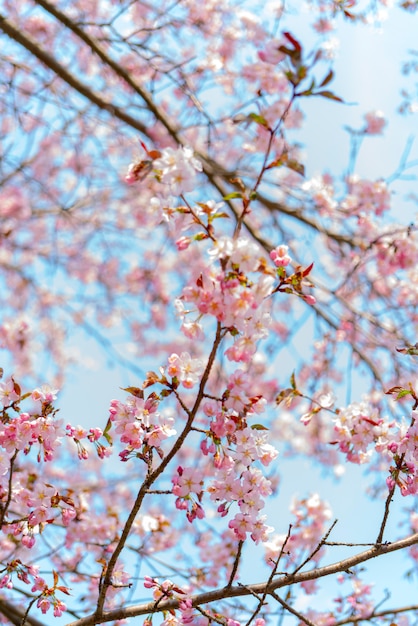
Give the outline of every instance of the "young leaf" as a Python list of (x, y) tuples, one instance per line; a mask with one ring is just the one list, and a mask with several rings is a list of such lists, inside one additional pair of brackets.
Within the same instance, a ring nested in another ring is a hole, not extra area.
[(288, 32), (283, 32), (284, 36), (291, 42), (295, 49), (301, 52), (302, 48), (301, 44)]
[(340, 97), (336, 96), (333, 92), (326, 90), (318, 92), (317, 92), (313, 95), (318, 95), (323, 97), (329, 99), (343, 103), (344, 101)]
[(132, 387), (122, 388), (121, 387), (122, 390), (127, 392), (135, 397), (142, 399), (144, 398), (143, 390), (137, 387), (130, 386)]
[(304, 277), (308, 276), (312, 269), (313, 269), (314, 263), (312, 262), (304, 271), (303, 269), (302, 276)]
[(296, 172), (302, 176), (305, 176), (305, 169), (304, 165), (295, 160), (288, 160), (286, 163), (286, 167)]
[(396, 400), (400, 399), (406, 396), (411, 394), (411, 391), (406, 389), (402, 389), (397, 395)]
[(240, 192), (233, 192), (223, 197), (223, 200), (229, 200), (238, 198), (242, 198), (242, 193)]
[(290, 381), (292, 389), (296, 390), (296, 389), (295, 372), (293, 371), (291, 376)]
[(332, 80), (334, 76), (333, 70), (331, 69), (323, 80), (320, 84), (319, 87), (321, 87), (321, 88), (325, 86), (332, 81)]
[(269, 128), (269, 125), (266, 119), (262, 116), (258, 114), (255, 113), (251, 113), (247, 116), (250, 118), (258, 124), (266, 128)]

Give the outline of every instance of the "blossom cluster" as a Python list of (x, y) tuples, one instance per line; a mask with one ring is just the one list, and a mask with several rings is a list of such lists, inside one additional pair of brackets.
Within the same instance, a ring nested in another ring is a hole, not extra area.
[[(156, 577), (144, 576), (144, 588), (153, 590), (153, 597), (156, 602), (160, 602), (165, 599), (174, 598), (179, 601), (179, 616), (177, 616), (175, 611), (172, 609), (162, 622), (162, 626), (184, 626), (191, 624), (198, 626), (209, 626), (211, 622), (212, 613), (211, 609), (207, 609), (204, 616), (195, 611), (190, 595), (186, 589), (168, 579), (161, 582)], [(241, 622), (231, 617), (224, 616), (221, 623), (227, 626), (241, 626)], [(257, 618), (253, 621), (255, 626), (265, 626), (265, 620), (262, 618)], [(147, 618), (144, 622), (144, 626), (152, 626), (152, 620)], [(219, 614), (213, 614), (219, 621)]]
[(418, 411), (413, 409), (411, 422), (407, 429), (401, 428), (399, 437), (397, 441), (394, 440), (389, 443), (388, 450), (393, 454), (394, 466), (390, 466), (390, 476), (387, 480), (387, 484), (390, 489), (395, 485), (399, 486), (401, 494), (405, 496), (410, 495), (416, 495), (418, 492)]
[[(185, 287), (177, 304), (178, 313), (183, 317), (189, 316), (195, 311), (198, 317), (205, 315), (212, 316), (235, 337), (233, 345), (224, 352), (231, 361), (248, 363), (256, 352), (257, 342), (268, 335), (268, 330), (271, 320), (269, 312), (270, 303), (265, 299), (271, 294), (275, 279), (270, 274), (261, 274), (255, 283), (247, 276), (260, 268), (260, 252), (257, 246), (244, 237), (236, 240), (225, 236), (216, 241), (215, 246), (209, 250), (211, 265), (196, 277), (194, 283)], [(193, 309), (185, 307), (193, 305)]]
[(14, 585), (13, 580), (14, 576), (20, 581), (31, 586), (31, 591), (36, 600), (36, 606), (40, 609), (43, 614), (47, 614), (52, 605), (54, 617), (60, 617), (67, 609), (66, 604), (56, 596), (57, 591), (69, 595), (69, 591), (67, 587), (58, 584), (58, 574), (54, 572), (54, 583), (53, 587), (49, 587), (46, 582), (39, 574), (39, 567), (34, 565), (24, 565), (20, 559), (15, 559), (7, 563), (5, 568), (6, 572), (0, 579), (0, 588), (6, 588), (11, 589)]
[(194, 189), (196, 185), (196, 173), (202, 171), (202, 166), (199, 160), (195, 158), (192, 148), (187, 147), (175, 149), (168, 147), (161, 152), (153, 151), (148, 155), (158, 157), (135, 162), (130, 164), (125, 179), (128, 184), (133, 184), (142, 180), (153, 170), (159, 182), (167, 187), (168, 194), (180, 195)]
[(340, 409), (337, 416), (334, 421), (334, 432), (339, 449), (346, 454), (347, 459), (351, 462), (360, 464), (369, 462), (374, 451), (369, 447), (372, 446), (378, 451), (385, 451), (395, 435), (395, 429), (396, 425), (394, 421), (388, 422), (379, 415), (379, 411), (364, 400), (362, 403), (353, 403), (343, 409)]
[(341, 209), (349, 213), (353, 213), (357, 215), (363, 213), (368, 214), (373, 213), (378, 216), (389, 210), (391, 199), (391, 193), (386, 182), (383, 180), (371, 181), (362, 179), (358, 176), (354, 175), (348, 179), (348, 185), (349, 193), (340, 204)]
[(174, 418), (167, 414), (158, 412), (159, 402), (156, 394), (152, 393), (146, 398), (136, 395), (130, 395), (124, 403), (118, 400), (112, 400), (110, 408), (110, 421), (115, 427), (115, 432), (125, 447), (120, 454), (121, 459), (125, 461), (132, 456), (136, 455), (138, 451), (145, 453), (151, 448), (159, 449), (163, 441), (177, 433), (174, 427)]
[(199, 382), (204, 370), (204, 361), (201, 359), (193, 359), (188, 352), (183, 352), (180, 356), (174, 353), (168, 358), (167, 374), (181, 383), (183, 387), (190, 389)]
[(60, 444), (61, 439), (64, 434), (61, 421), (56, 419), (53, 414), (43, 414), (23, 412), (0, 426), (0, 443), (3, 457), (1, 462), (0, 471), (3, 475), (7, 473), (10, 460), (16, 451), (22, 451), (27, 455), (33, 446), (38, 448), (38, 459), (42, 459), (46, 461), (51, 461), (54, 457), (57, 448)]
[[(308, 0), (310, 20), (323, 41), (308, 53), (290, 31), (279, 34), (288, 8), (279, 0), (259, 5), (215, 0), (166, 3), (75, 0), (71, 9), (34, 11), (27, 0), (5, 3), (4, 33), (15, 22), (18, 41), (28, 35), (51, 55), (65, 49), (65, 73), (87, 79), (83, 106), (73, 92), (75, 80), (55, 80), (39, 66), (31, 46), (12, 45), (4, 60), (0, 85), (1, 134), (5, 140), (0, 213), (0, 257), (4, 310), (0, 325), (0, 348), (13, 358), (13, 372), (39, 375), (38, 347), (41, 343), (60, 371), (70, 360), (64, 347), (65, 317), (100, 339), (102, 330), (112, 327), (128, 336), (120, 351), (104, 336), (102, 343), (109, 355), (137, 372), (147, 358), (158, 358), (160, 374), (149, 372), (142, 388), (127, 387), (128, 399), (111, 401), (109, 422), (102, 428), (61, 423), (55, 405), (58, 383), (23, 394), (14, 376), (0, 383), (0, 551), (2, 596), (22, 583), (30, 586), (31, 606), (60, 617), (66, 606), (56, 595), (67, 592), (54, 570), (79, 589), (70, 614), (98, 620), (106, 609), (137, 605), (137, 589), (115, 601), (121, 589), (135, 584), (144, 565), (152, 572), (170, 564), (156, 552), (167, 550), (176, 557), (172, 570), (189, 581), (186, 587), (147, 576), (144, 584), (154, 599), (150, 613), (157, 613), (166, 599), (174, 599), (180, 607), (157, 618), (165, 626), (263, 624), (272, 596), (253, 597), (255, 612), (229, 602), (194, 610), (191, 593), (226, 579), (225, 601), (246, 555), (242, 541), (263, 542), (272, 574), (319, 562), (331, 512), (319, 495), (294, 500), (292, 511), (295, 521), (289, 535), (274, 535), (263, 510), (279, 479), (273, 472), (278, 452), (272, 443), (275, 437), (337, 469), (341, 456), (354, 463), (367, 463), (374, 454), (389, 473), (386, 485), (407, 495), (417, 494), (418, 411), (413, 411), (409, 424), (386, 420), (372, 403), (353, 404), (334, 413), (330, 384), (338, 380), (338, 345), (371, 364), (384, 348), (385, 319), (400, 305), (396, 320), (407, 319), (410, 338), (418, 289), (417, 246), (412, 227), (393, 232), (385, 224), (392, 200), (388, 182), (355, 175), (356, 149), (367, 136), (381, 135), (387, 122), (380, 111), (367, 112), (361, 129), (353, 131), (349, 175), (322, 174), (306, 182), (301, 147), (286, 131), (302, 126), (304, 98), (340, 100), (328, 87), (334, 75), (328, 64), (336, 45), (329, 37), (340, 16), (347, 21), (366, 21), (369, 13), (354, 0)], [(303, 322), (305, 304), (316, 305), (314, 354), (297, 373), (313, 400), (298, 391), (293, 374), (291, 389), (279, 390), (293, 336)], [(370, 589), (353, 575), (353, 590), (337, 599), (337, 612), (311, 617), (318, 626), (330, 626), (342, 616), (355, 621), (373, 610)], [(131, 162), (122, 186), (118, 170), (133, 128), (159, 149), (144, 149), (143, 158)], [(270, 431), (266, 428), (275, 399), (287, 404)], [(22, 563), (29, 556), (53, 573), (53, 585), (34, 566)], [(112, 436), (116, 437), (122, 463), (103, 463), (112, 452)], [(145, 481), (129, 470), (132, 458), (147, 470)], [(315, 259), (319, 267), (316, 283), (307, 280)], [(180, 337), (171, 316), (173, 305), (182, 324)], [(293, 401), (306, 411), (301, 421), (295, 420)], [(193, 554), (177, 545), (184, 534)], [(316, 284), (319, 301), (305, 292)], [(411, 532), (418, 530), (416, 513), (410, 519)], [(128, 572), (118, 555), (122, 552), (134, 574)], [(307, 582), (302, 587), (313, 593), (317, 583)], [(17, 129), (16, 147), (11, 144), (12, 129)], [(405, 269), (402, 284), (394, 273)], [(297, 263), (309, 256), (305, 271)], [(383, 376), (399, 371), (396, 363)], [(335, 415), (333, 426), (322, 416)], [(326, 285), (330, 276), (339, 289)]]
[(386, 481), (389, 489), (398, 485), (403, 496), (418, 494), (418, 412), (414, 409), (409, 427), (404, 423), (399, 423), (394, 420), (389, 421), (380, 415), (378, 410), (365, 401), (360, 403), (354, 403), (339, 411), (334, 421), (335, 442), (341, 451), (346, 454), (347, 460), (354, 463), (368, 463), (375, 452), (387, 462), (392, 460), (394, 464), (389, 467), (389, 476)]
[[(205, 491), (209, 492), (211, 500), (218, 503), (217, 508), (222, 517), (228, 515), (233, 503), (238, 504), (239, 511), (228, 525), (239, 539), (244, 539), (248, 532), (254, 541), (259, 542), (270, 530), (264, 523), (265, 518), (260, 515), (264, 502), (263, 498), (271, 494), (272, 490), (270, 482), (254, 464), (268, 467), (277, 456), (277, 452), (269, 441), (268, 431), (258, 424), (253, 429), (247, 425), (247, 420), (264, 412), (266, 400), (258, 395), (251, 395), (250, 376), (242, 370), (237, 370), (229, 376), (225, 391), (219, 400), (211, 399), (206, 400), (203, 406), (205, 421), (210, 420), (206, 435), (201, 444), (201, 451), (211, 462), (209, 466), (196, 468), (179, 467), (173, 478), (173, 492), (177, 497), (176, 504), (177, 508), (186, 510), (189, 521), (204, 517), (205, 513), (203, 501)], [(213, 476), (212, 482), (205, 488), (205, 481), (209, 476)]]

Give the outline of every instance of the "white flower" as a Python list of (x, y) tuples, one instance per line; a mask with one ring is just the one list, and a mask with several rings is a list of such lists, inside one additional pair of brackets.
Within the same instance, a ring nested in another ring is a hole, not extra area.
[(171, 193), (178, 195), (194, 189), (196, 184), (196, 171), (202, 171), (202, 164), (193, 156), (193, 150), (189, 147), (180, 148), (176, 150), (169, 147), (164, 150), (161, 157), (154, 161), (154, 167), (161, 172), (161, 182), (170, 186)]

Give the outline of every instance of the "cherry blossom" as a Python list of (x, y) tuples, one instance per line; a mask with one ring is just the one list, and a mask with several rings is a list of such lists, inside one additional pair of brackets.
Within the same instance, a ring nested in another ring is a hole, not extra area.
[[(280, 619), (323, 626), (372, 621), (409, 626), (418, 607), (391, 598), (383, 608), (382, 594), (368, 561), (402, 553), (411, 579), (417, 567), (418, 411), (416, 322), (418, 237), (413, 218), (416, 147), (391, 144), (389, 153), (400, 155), (393, 172), (372, 171), (362, 151), (378, 145), (383, 159), (388, 144), (375, 138), (396, 120), (360, 103), (350, 110), (364, 119), (357, 129), (343, 123), (349, 145), (336, 141), (326, 168), (320, 172), (315, 151), (326, 137), (339, 137), (332, 112), (353, 101), (345, 63), (333, 62), (339, 44), (354, 76), (359, 70), (340, 29), (380, 23), (387, 12), (389, 29), (412, 3), (388, 9), (384, 0), (368, 5), (351, 0), (309, 0), (305, 14), (296, 3), (124, 1), (3, 2), (0, 28), (5, 43), (0, 81), (1, 185), (0, 264), (2, 287), (0, 398), (0, 623), (50, 624), (57, 619), (73, 626), (143, 620), (143, 624), (270, 625)], [(352, 498), (371, 498), (378, 511), (372, 531), (341, 541), (326, 480), (343, 480), (356, 475)], [(110, 367), (106, 381), (97, 392), (86, 371)], [(413, 111), (413, 97), (405, 87), (401, 110)], [(397, 36), (388, 54), (393, 59), (405, 42)], [(368, 41), (368, 53), (360, 58), (364, 72), (374, 50)], [(313, 493), (308, 486), (320, 468), (321, 482)], [(405, 65), (403, 80), (416, 72), (413, 60)], [(77, 390), (72, 387), (76, 373), (83, 382)], [(389, 85), (392, 63), (385, 63)], [(311, 148), (312, 123), (317, 136)]]

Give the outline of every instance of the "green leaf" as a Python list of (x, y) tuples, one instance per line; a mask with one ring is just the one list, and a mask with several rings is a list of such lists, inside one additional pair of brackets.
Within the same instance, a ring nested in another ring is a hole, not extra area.
[(291, 70), (285, 72), (285, 75), (287, 78), (292, 84), (292, 85), (297, 86), (299, 83), (300, 82), (298, 78)]
[(413, 356), (418, 356), (418, 343), (417, 343), (413, 345), (409, 345), (399, 348), (395, 348), (398, 353), (405, 354)]
[(251, 429), (258, 430), (268, 431), (269, 429), (263, 425), (261, 424), (253, 424), (251, 427)]
[(304, 165), (295, 160), (289, 160), (285, 163), (286, 167), (296, 172), (302, 176), (305, 176), (305, 169)]
[(241, 192), (233, 192), (223, 197), (223, 200), (229, 200), (239, 198), (243, 199), (241, 198), (243, 197)]
[(254, 121), (258, 124), (266, 128), (269, 128), (269, 125), (266, 119), (262, 116), (256, 113), (250, 113), (248, 116), (250, 119)]
[(305, 90), (296, 94), (299, 97), (304, 96), (308, 96), (313, 95), (313, 90), (315, 87), (315, 79), (313, 78), (309, 87)]
[(113, 445), (113, 440), (110, 434), (109, 433), (112, 427), (112, 423), (110, 419), (109, 419), (106, 425), (105, 429), (103, 433), (103, 437), (106, 439), (107, 443), (111, 446)]
[(296, 390), (297, 386), (296, 388), (295, 373), (295, 371), (293, 371), (291, 376), (290, 379), (290, 383), (293, 390)]
[(200, 232), (193, 236), (193, 238), (195, 241), (199, 241), (204, 240), (208, 238), (208, 236), (207, 234), (203, 232)]
[(292, 402), (293, 399), (301, 396), (302, 394), (296, 389), (288, 388), (279, 392), (275, 399), (276, 404), (279, 405), (284, 401), (286, 405), (286, 406), (290, 406)]
[(392, 395), (396, 394), (396, 400), (400, 399), (408, 395), (412, 395), (412, 391), (411, 389), (407, 389), (400, 386), (394, 386), (384, 393), (387, 395)]
[(397, 395), (396, 400), (400, 399), (406, 396), (411, 394), (411, 391), (406, 389), (402, 389)]
[(224, 212), (220, 212), (211, 216), (212, 219), (222, 218), (226, 218), (230, 219), (230, 215)]

